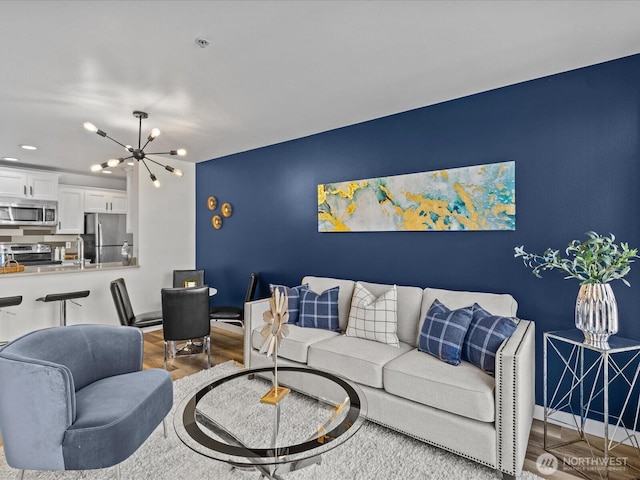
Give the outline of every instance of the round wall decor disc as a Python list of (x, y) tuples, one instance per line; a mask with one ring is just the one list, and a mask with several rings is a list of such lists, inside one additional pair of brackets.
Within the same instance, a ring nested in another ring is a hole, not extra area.
[(212, 218), (212, 224), (213, 228), (218, 229), (220, 229), (222, 226), (222, 217), (221, 219), (220, 215), (214, 215)]
[(215, 209), (217, 206), (217, 200), (215, 196), (209, 196), (207, 200), (207, 205), (209, 210), (215, 210)]
[(232, 213), (232, 208), (230, 204), (228, 203), (224, 203), (223, 205), (222, 203), (221, 209), (222, 215), (225, 217), (230, 217)]

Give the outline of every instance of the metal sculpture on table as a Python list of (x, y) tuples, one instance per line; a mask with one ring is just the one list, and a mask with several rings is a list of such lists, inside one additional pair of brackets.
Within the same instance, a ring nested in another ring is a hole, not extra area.
[(287, 296), (276, 287), (270, 300), (270, 310), (264, 311), (263, 318), (266, 324), (260, 333), (265, 339), (259, 353), (266, 353), (267, 357), (273, 355), (274, 361), (273, 387), (260, 399), (262, 403), (276, 404), (282, 400), (290, 391), (290, 389), (278, 385), (277, 365), (278, 359), (278, 350), (279, 344), (282, 340), (290, 332), (287, 323), (289, 318), (289, 314), (287, 310), (288, 304)]

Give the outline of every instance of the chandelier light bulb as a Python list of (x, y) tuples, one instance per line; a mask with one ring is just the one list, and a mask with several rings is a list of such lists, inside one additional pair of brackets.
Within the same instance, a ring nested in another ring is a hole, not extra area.
[(83, 124), (85, 129), (93, 133), (97, 133), (98, 129), (95, 125), (90, 122), (84, 122), (84, 124)]
[(158, 128), (153, 128), (150, 133), (148, 137), (148, 141), (152, 141), (153, 140), (159, 136), (161, 132), (160, 131)]
[(171, 166), (167, 165), (166, 164), (165, 169), (168, 171), (179, 177), (182, 177), (183, 175), (183, 171), (179, 169), (177, 169)]
[(95, 164), (91, 166), (91, 171), (94, 172), (98, 172), (102, 170), (102, 165), (98, 164)]
[(149, 175), (155, 187), (158, 188), (160, 187), (160, 183), (157, 179), (155, 175), (153, 173)]
[(186, 149), (182, 148), (181, 148), (177, 150), (177, 155), (181, 156), (185, 156), (187, 153)]
[(121, 163), (121, 159), (117, 159), (113, 158), (114, 159), (110, 159), (107, 161), (107, 165), (110, 167), (116, 167)]

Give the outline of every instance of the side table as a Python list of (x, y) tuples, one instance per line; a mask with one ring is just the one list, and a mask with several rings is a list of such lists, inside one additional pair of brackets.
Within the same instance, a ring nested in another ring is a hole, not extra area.
[[(544, 332), (544, 449), (553, 454), (563, 447), (579, 442), (585, 442), (591, 454), (590, 458), (582, 458), (575, 462), (565, 458), (564, 462), (588, 478), (609, 478), (609, 472), (635, 467), (628, 464), (626, 457), (614, 455), (613, 451), (624, 443), (632, 445), (640, 457), (639, 444), (635, 432), (638, 426), (639, 404), (635, 388), (640, 372), (640, 342), (616, 336), (609, 337), (608, 347), (585, 345), (583, 333), (579, 330), (575, 330)], [(562, 441), (552, 445), (548, 430), (548, 423), (568, 425), (577, 431), (578, 439)], [(604, 429), (601, 447), (586, 435), (585, 428), (589, 420), (602, 422)], [(617, 405), (614, 412), (611, 411), (610, 388), (613, 384), (616, 392), (624, 397), (623, 405)], [(625, 411), (636, 403), (631, 425), (625, 425)], [(567, 423), (567, 413), (572, 419)]]

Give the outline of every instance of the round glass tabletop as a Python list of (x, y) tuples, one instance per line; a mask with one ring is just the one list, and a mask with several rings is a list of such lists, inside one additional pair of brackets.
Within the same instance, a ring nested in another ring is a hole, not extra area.
[(265, 403), (262, 399), (272, 387), (273, 367), (257, 368), (239, 371), (216, 379), (200, 386), (196, 392), (181, 402), (174, 418), (174, 427), (181, 441), (194, 451), (214, 459), (238, 465), (268, 465), (287, 464), (315, 457), (341, 444), (356, 433), (365, 420), (367, 408), (366, 399), (360, 388), (348, 381), (331, 373), (304, 367), (280, 366), (278, 370), (278, 384), (292, 390), (277, 403)]

